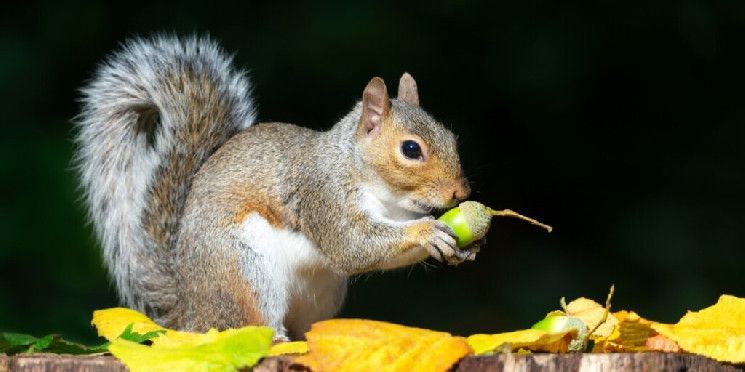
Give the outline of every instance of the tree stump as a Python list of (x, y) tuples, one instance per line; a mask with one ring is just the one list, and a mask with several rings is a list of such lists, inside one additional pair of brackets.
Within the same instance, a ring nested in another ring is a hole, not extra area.
[[(702, 356), (680, 353), (628, 353), (606, 354), (573, 354), (531, 354), (527, 355), (501, 354), (490, 356), (466, 357), (452, 369), (456, 372), (487, 371), (495, 372), (504, 371), (683, 371), (745, 371), (745, 365), (733, 365), (717, 362)], [(51, 371), (122, 372), (128, 369), (113, 356), (80, 356), (45, 354), (10, 356), (0, 355), (0, 372), (12, 372)], [(253, 369), (257, 372), (286, 371), (302, 371), (308, 369), (292, 363), (292, 358), (286, 357), (266, 358)]]

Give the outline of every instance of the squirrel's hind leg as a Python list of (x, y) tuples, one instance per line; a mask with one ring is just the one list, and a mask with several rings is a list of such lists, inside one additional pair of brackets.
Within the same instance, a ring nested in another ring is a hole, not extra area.
[(204, 332), (212, 328), (220, 329), (237, 328), (249, 325), (267, 325), (273, 327), (278, 333), (282, 333), (281, 323), (277, 324), (267, 311), (266, 297), (262, 287), (261, 273), (264, 269), (258, 263), (252, 271), (255, 275), (245, 276), (245, 252), (249, 251), (234, 232), (213, 226), (193, 225), (185, 223), (178, 240), (173, 264), (177, 275), (179, 298), (175, 311), (178, 315), (175, 327), (182, 330)]
[(242, 263), (242, 273), (246, 281), (250, 283), (260, 301), (262, 314), (266, 325), (273, 327), (280, 333), (286, 328), (288, 332), (284, 334), (294, 339), (302, 339), (304, 334), (313, 322), (331, 317), (339, 310), (346, 288), (346, 277), (333, 272), (327, 265), (324, 258), (313, 242), (300, 232), (271, 221), (258, 212), (249, 212), (238, 226), (238, 239), (240, 239)]

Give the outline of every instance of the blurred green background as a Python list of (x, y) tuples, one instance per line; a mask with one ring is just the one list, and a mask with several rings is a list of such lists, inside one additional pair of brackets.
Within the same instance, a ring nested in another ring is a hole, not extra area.
[(421, 267), (354, 278), (342, 316), (385, 320), (465, 334), (511, 330), (528, 326), (558, 305), (559, 296), (603, 299), (611, 282), (616, 284), (615, 307), (632, 309), (649, 318), (674, 322), (687, 310), (711, 305), (721, 293), (745, 296), (745, 195), (745, 48), (745, 2), (734, 0), (557, 2), (551, 1), (352, 2), (346, 1), (258, 2), (181, 1), (177, 2), (5, 1), (0, 6), (0, 178), (0, 330), (35, 333), (60, 332), (74, 339), (90, 341), (96, 338), (89, 324), (92, 310), (116, 305), (116, 294), (103, 268), (92, 230), (86, 223), (71, 163), (73, 134), (70, 121), (78, 109), (76, 89), (91, 75), (97, 63), (128, 36), (164, 31), (208, 33), (237, 55), (234, 63), (251, 71), (261, 120), (280, 120), (327, 129), (352, 106), (371, 76), (384, 76), (393, 92), (401, 72), (410, 71), (418, 81), (423, 106), (459, 134), (464, 165), (475, 190), (473, 197), (497, 208), (511, 208), (554, 225), (556, 231), (549, 235), (530, 225), (507, 219), (494, 222), (486, 247), (475, 262), (456, 267)]

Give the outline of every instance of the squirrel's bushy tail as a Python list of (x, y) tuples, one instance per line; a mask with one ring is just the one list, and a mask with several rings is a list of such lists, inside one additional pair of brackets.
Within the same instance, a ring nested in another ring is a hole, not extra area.
[(143, 311), (156, 318), (162, 318), (177, 300), (168, 252), (175, 243), (179, 221), (193, 177), (203, 163), (217, 148), (238, 131), (252, 124), (255, 116), (249, 93), (249, 83), (244, 73), (233, 69), (231, 60), (213, 40), (195, 37), (180, 39), (174, 36), (160, 36), (148, 39), (137, 38), (127, 42), (101, 65), (93, 79), (82, 90), (82, 110), (76, 120), (78, 149), (76, 159), (90, 216), (102, 245), (105, 262), (115, 281), (121, 299), (127, 306)]

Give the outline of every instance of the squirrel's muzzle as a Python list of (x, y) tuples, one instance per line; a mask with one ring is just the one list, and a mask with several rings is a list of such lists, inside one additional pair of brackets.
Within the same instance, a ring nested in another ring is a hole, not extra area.
[(452, 203), (455, 203), (466, 200), (470, 194), (471, 190), (470, 185), (468, 181), (464, 176), (454, 183), (452, 195)]

